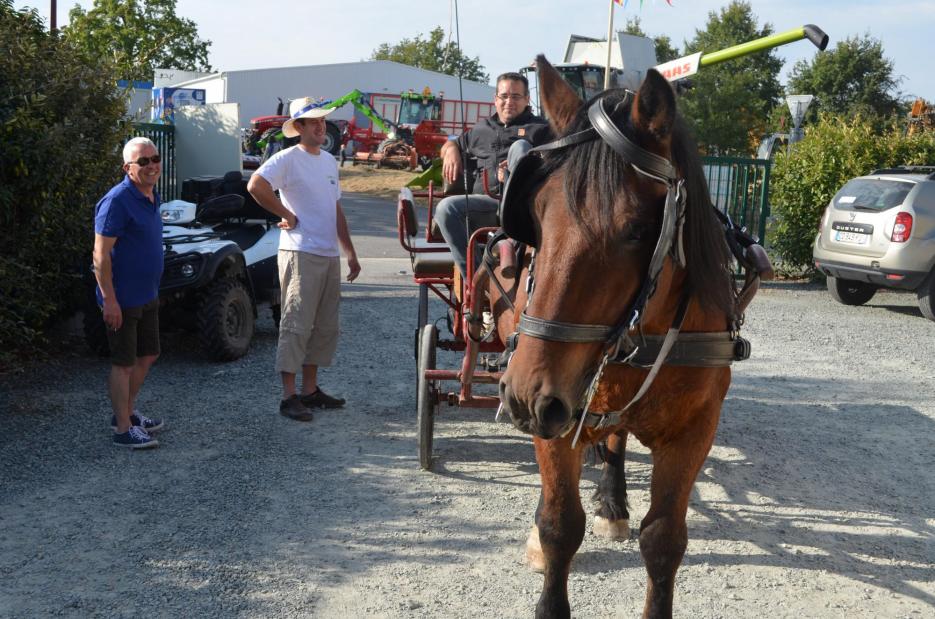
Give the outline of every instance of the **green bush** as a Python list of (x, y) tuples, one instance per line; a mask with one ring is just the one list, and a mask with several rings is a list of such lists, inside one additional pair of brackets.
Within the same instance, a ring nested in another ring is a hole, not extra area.
[(906, 137), (904, 125), (893, 125), (880, 132), (875, 127), (876, 123), (859, 117), (849, 118), (822, 116), (818, 122), (807, 128), (805, 139), (794, 145), (790, 153), (778, 155), (772, 173), (770, 197), (771, 207), (776, 220), (769, 233), (772, 248), (778, 253), (785, 268), (808, 268), (812, 261), (812, 247), (823, 211), (835, 193), (849, 179), (869, 173), (874, 169), (902, 165), (935, 164), (935, 131)]
[(93, 211), (95, 203), (120, 176), (120, 146), (127, 129), (122, 119), (126, 97), (114, 87), (117, 80), (113, 67), (104, 59), (86, 57), (58, 35), (47, 33), (35, 10), (15, 11), (11, 0), (0, 0), (0, 127), (0, 317), (0, 351), (28, 350), (42, 341), (43, 332), (52, 319), (74, 310), (87, 294), (81, 278), (87, 272), (93, 240)]

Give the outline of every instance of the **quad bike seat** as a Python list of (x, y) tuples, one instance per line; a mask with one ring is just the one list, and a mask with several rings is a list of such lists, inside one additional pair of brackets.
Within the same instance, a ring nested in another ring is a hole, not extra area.
[(267, 229), (263, 224), (258, 223), (246, 224), (224, 223), (215, 228), (222, 238), (234, 242), (244, 251), (256, 244), (264, 235)]
[(237, 194), (227, 194), (211, 198), (196, 207), (196, 219), (202, 223), (207, 224), (219, 223), (229, 219), (240, 217), (243, 210), (244, 202), (244, 198)]
[(247, 190), (247, 181), (239, 171), (235, 170), (227, 173), (221, 177), (215, 176), (199, 176), (185, 179), (182, 184), (181, 199), (200, 205), (210, 199), (229, 194), (237, 194), (243, 198), (243, 203), (237, 213), (232, 212), (228, 217), (237, 217), (243, 219), (254, 219), (270, 221), (279, 220), (276, 216), (261, 207)]

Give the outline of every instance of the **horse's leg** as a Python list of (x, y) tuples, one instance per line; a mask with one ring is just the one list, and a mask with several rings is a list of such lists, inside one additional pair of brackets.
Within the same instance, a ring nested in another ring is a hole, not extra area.
[(627, 433), (624, 429), (608, 437), (604, 455), (605, 459), (600, 480), (593, 499), (599, 504), (596, 510), (593, 531), (598, 536), (618, 540), (628, 539), (630, 534), (629, 521), (630, 516), (627, 507), (627, 487), (625, 475), (625, 449)]
[(672, 440), (656, 447), (653, 451), (653, 465), (650, 509), (641, 523), (639, 537), (640, 549), (649, 578), (643, 614), (645, 618), (670, 618), (672, 614), (675, 575), (687, 546), (686, 514), (691, 489), (713, 441), (719, 415), (717, 408), (698, 412), (695, 422), (688, 425)]
[[(534, 439), (537, 461), (539, 465), (542, 487), (539, 506), (536, 515), (536, 525), (530, 536), (537, 535), (544, 566), (544, 585), (536, 609), (536, 618), (558, 618), (570, 616), (567, 582), (572, 559), (583, 539), (585, 527), (585, 514), (580, 501), (579, 482), (582, 464), (581, 449), (571, 449), (569, 439), (543, 440), (538, 437)], [(527, 557), (529, 552), (529, 541), (527, 547)]]

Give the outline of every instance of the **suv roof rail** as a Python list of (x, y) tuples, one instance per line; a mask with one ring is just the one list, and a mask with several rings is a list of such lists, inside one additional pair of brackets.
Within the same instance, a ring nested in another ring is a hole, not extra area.
[(935, 180), (935, 165), (912, 165), (908, 166), (902, 166), (891, 168), (884, 168), (876, 169), (871, 172), (872, 175), (883, 174), (927, 174), (927, 180)]

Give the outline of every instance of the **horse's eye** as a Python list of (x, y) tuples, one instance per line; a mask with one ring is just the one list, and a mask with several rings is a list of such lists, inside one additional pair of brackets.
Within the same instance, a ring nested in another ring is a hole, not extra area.
[(626, 243), (638, 243), (650, 239), (654, 230), (654, 226), (643, 223), (632, 223), (627, 225), (623, 235), (623, 241)]

